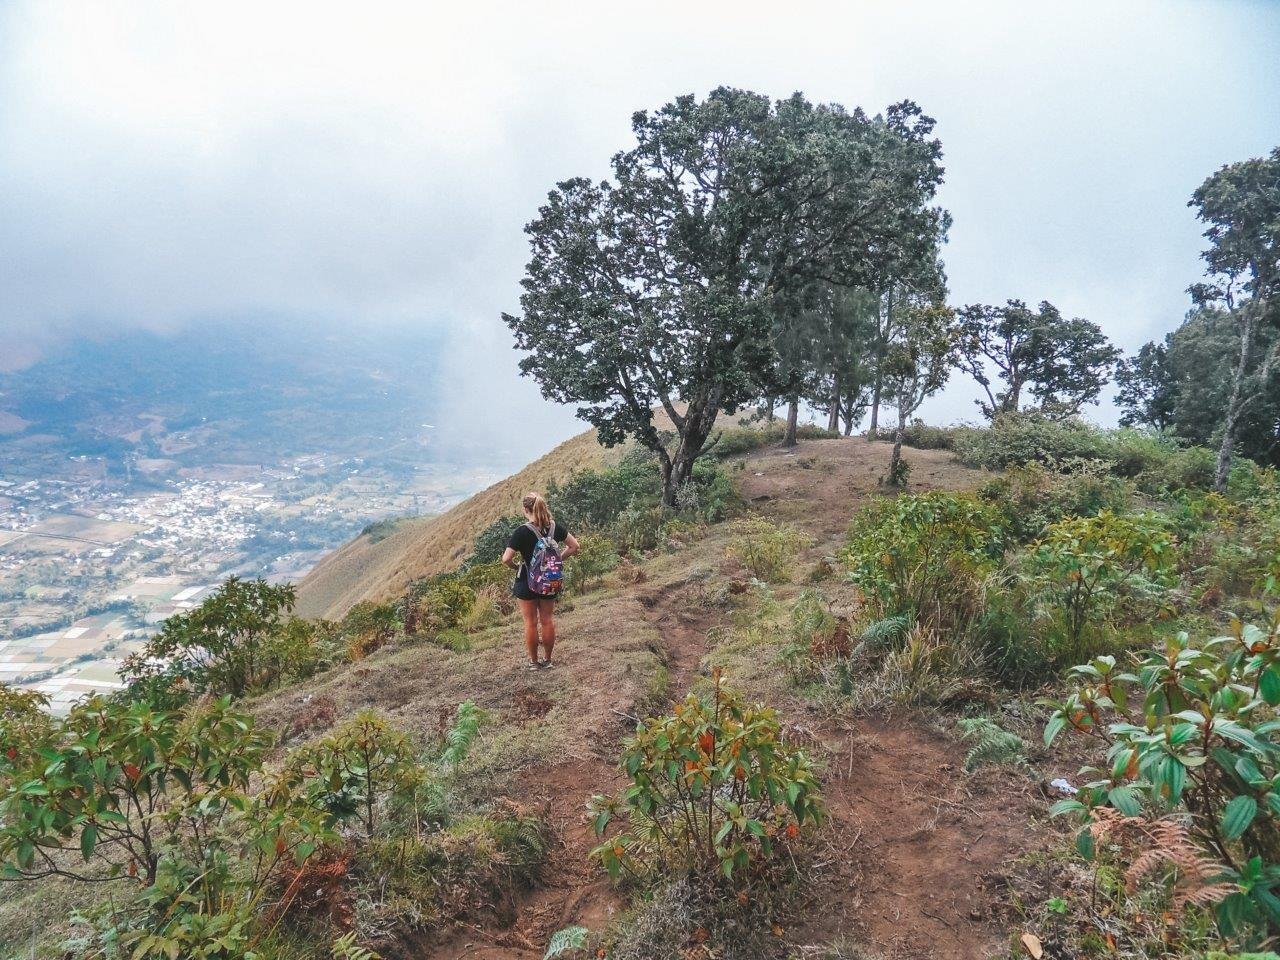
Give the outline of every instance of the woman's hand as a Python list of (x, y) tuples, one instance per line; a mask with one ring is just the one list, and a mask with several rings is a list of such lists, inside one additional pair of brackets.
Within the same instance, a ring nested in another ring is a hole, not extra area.
[(517, 559), (517, 552), (509, 546), (504, 552), (501, 558), (501, 563), (505, 566), (513, 570), (518, 570), (519, 562)]
[(580, 552), (580, 545), (578, 541), (572, 534), (568, 534), (565, 541), (565, 548), (561, 554), (562, 558), (567, 559)]

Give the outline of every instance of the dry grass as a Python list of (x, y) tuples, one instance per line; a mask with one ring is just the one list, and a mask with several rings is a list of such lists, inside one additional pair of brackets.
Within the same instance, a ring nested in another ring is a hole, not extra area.
[(341, 618), (354, 604), (366, 600), (380, 602), (399, 596), (413, 580), (454, 569), (470, 552), (474, 536), (495, 520), (518, 510), (520, 497), (530, 490), (543, 490), (552, 479), (562, 483), (574, 471), (604, 467), (620, 460), (625, 447), (606, 449), (599, 445), (593, 429), (562, 443), (545, 456), (436, 517), (410, 519), (403, 522), (390, 536), (376, 542), (363, 535), (328, 555), (299, 585), (298, 613), (306, 617)]

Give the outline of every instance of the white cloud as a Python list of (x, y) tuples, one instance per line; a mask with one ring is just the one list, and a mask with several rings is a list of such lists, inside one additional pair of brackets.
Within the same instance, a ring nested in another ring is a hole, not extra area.
[[(1245, 3), (789, 3), (512, 4), (42, 3), (9, 4), (0, 15), (0, 367), (26, 361), (44, 344), (65, 336), (137, 325), (168, 330), (222, 316), (304, 315), (333, 326), (446, 323), (465, 350), (465, 367), (486, 370), (472, 402), (533, 402), (531, 387), (519, 386), (497, 313), (515, 305), (525, 248), (521, 229), (552, 182), (570, 175), (604, 175), (610, 154), (627, 144), (630, 111), (723, 83), (874, 108), (910, 96), (938, 118), (949, 175), (943, 199), (956, 216), (947, 258), (955, 301), (1050, 298), (1066, 311), (1091, 317), (1130, 349), (1176, 323), (1197, 273), (1198, 230), (1184, 202), (1196, 183), (1219, 164), (1270, 149), (1280, 127), (1279, 7)], [(973, 414), (960, 384), (928, 410), (936, 419)]]

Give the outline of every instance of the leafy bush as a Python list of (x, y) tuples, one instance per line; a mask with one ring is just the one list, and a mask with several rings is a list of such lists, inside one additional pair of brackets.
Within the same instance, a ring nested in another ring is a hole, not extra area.
[(1199, 484), (1208, 479), (1204, 473), (1205, 453), (1184, 451), (1173, 439), (1163, 435), (1132, 429), (1106, 430), (1077, 420), (1058, 421), (1025, 414), (1007, 414), (997, 417), (989, 429), (965, 429), (957, 433), (955, 447), (957, 455), (967, 465), (995, 470), (1030, 463), (1040, 463), (1050, 467), (1090, 460), (1105, 463), (1109, 471), (1120, 477), (1141, 478), (1144, 488), (1159, 489), (1175, 483)]
[(1067, 655), (1081, 653), (1088, 629), (1098, 620), (1108, 618), (1119, 601), (1136, 590), (1151, 595), (1163, 589), (1176, 557), (1176, 544), (1160, 515), (1145, 513), (1121, 515), (1106, 509), (1095, 516), (1064, 519), (1050, 526), (1042, 539), (1035, 544), (1029, 558), (1030, 577), (1037, 596), (1051, 603), (1063, 620)]
[[(30, 754), (48, 741), (53, 729), (53, 722), (46, 710), (49, 702), (46, 696), (35, 691), (11, 687), (0, 683), (0, 749), (10, 763), (15, 762), (19, 755)], [(0, 764), (0, 772), (5, 768)]]
[(1186, 632), (1145, 653), (1136, 673), (1119, 670), (1114, 657), (1104, 656), (1070, 670), (1074, 688), (1062, 701), (1046, 701), (1052, 712), (1045, 729), (1045, 743), (1050, 746), (1064, 729), (1081, 732), (1107, 751), (1105, 766), (1086, 768), (1093, 777), (1076, 796), (1054, 804), (1053, 815), (1074, 814), (1084, 823), (1076, 844), (1083, 856), (1093, 858), (1099, 836), (1118, 815), (1124, 818), (1175, 818), (1212, 863), (1212, 871), (1200, 871), (1209, 891), (1201, 897), (1218, 901), (1217, 924), (1226, 937), (1280, 929), (1280, 828), (1280, 722), (1274, 715), (1280, 700), (1280, 614), (1264, 626), (1233, 624), (1232, 633), (1195, 644)]
[(464, 564), (464, 569), (469, 569), (476, 566), (497, 563), (504, 553), (513, 530), (526, 521), (522, 514), (512, 514), (498, 518), (476, 536), (470, 556)]
[(407, 632), (432, 636), (457, 627), (470, 613), (476, 604), (477, 593), (464, 579), (452, 574), (446, 574), (416, 583), (405, 600), (405, 627)]
[(790, 579), (800, 551), (810, 540), (791, 525), (756, 517), (737, 520), (732, 526), (733, 534), (727, 550), (729, 556), (739, 562), (755, 577), (766, 582), (780, 582)]
[(297, 597), (292, 585), (273, 586), (262, 579), (247, 581), (231, 576), (222, 587), (191, 611), (168, 618), (141, 651), (127, 658), (120, 673), (138, 696), (147, 696), (150, 691), (163, 691), (178, 685), (196, 693), (228, 694), (235, 697), (270, 688), (290, 677), (304, 676), (314, 668), (318, 657), (312, 632), (305, 622), (289, 616)]
[(590, 806), (597, 835), (606, 836), (611, 822), (621, 821), (621, 831), (605, 839), (593, 853), (613, 877), (653, 878), (668, 872), (689, 872), (707, 882), (723, 878), (741, 889), (770, 879), (781, 865), (783, 852), (805, 830), (817, 826), (823, 817), (816, 779), (806, 753), (784, 742), (780, 719), (772, 709), (744, 704), (737, 694), (722, 688), (718, 671), (710, 700), (689, 696), (671, 715), (643, 722), (624, 746), (620, 766), (630, 785), (614, 798), (593, 797)]
[[(782, 442), (785, 435), (785, 425), (779, 422), (762, 426), (744, 426), (732, 427), (719, 431), (712, 439), (713, 446), (702, 454), (713, 459), (723, 460)], [(813, 424), (798, 424), (796, 436), (800, 440), (833, 439), (841, 435), (837, 432), (832, 432)]]
[[(195, 702), (180, 711), (160, 711), (143, 701), (125, 702), (95, 697), (75, 706), (64, 720), (54, 722), (50, 737), (38, 750), (0, 756), (0, 871), (9, 879), (56, 875), (82, 879), (97, 878), (102, 871), (149, 887), (156, 884), (162, 857), (199, 865), (228, 855), (232, 847), (243, 852), (268, 844), (271, 864), (288, 855), (308, 856), (320, 831), (318, 820), (287, 804), (251, 811), (250, 778), (260, 770), (270, 739), (255, 729), (251, 718), (232, 710), (229, 698)], [(78, 849), (90, 872), (78, 871), (61, 854)], [(235, 839), (225, 830), (227, 820), (234, 820), (245, 836)], [(214, 883), (212, 873), (201, 882)]]
[(364, 710), (344, 721), (329, 734), (297, 749), (290, 756), (277, 789), (302, 788), (312, 805), (327, 812), (337, 822), (359, 819), (367, 835), (373, 834), (379, 818), (393, 802), (409, 799), (423, 786), (423, 774), (417, 751), (406, 734), (394, 728), (373, 710)]
[(890, 468), (886, 481), (890, 487), (901, 488), (905, 488), (908, 484), (912, 468), (909, 462), (904, 458), (899, 458), (891, 464)]
[(340, 626), (341, 635), (346, 638), (348, 659), (355, 661), (362, 659), (388, 643), (402, 627), (400, 613), (394, 604), (363, 601), (350, 608)]
[(617, 566), (619, 558), (611, 540), (605, 537), (596, 535), (586, 535), (579, 539), (581, 550), (568, 561), (565, 587), (572, 593), (586, 592), (599, 583), (603, 576)]
[(1049, 525), (1066, 517), (1091, 516), (1105, 509), (1122, 512), (1128, 508), (1133, 496), (1129, 483), (1113, 474), (1100, 461), (1077, 461), (1060, 470), (1051, 470), (1036, 462), (1010, 468), (1000, 476), (984, 484), (978, 491), (978, 498), (991, 505), (1003, 520), (1010, 539), (1022, 542), (1038, 539)]
[(908, 446), (920, 449), (954, 450), (959, 437), (965, 432), (974, 429), (967, 427), (944, 427), (930, 426), (918, 418), (913, 420), (903, 430), (903, 442)]
[(1002, 541), (1001, 520), (989, 506), (967, 495), (943, 492), (930, 492), (872, 501), (855, 516), (839, 557), (879, 615), (905, 613), (935, 623), (965, 625), (975, 612), (974, 593), (978, 579), (993, 569)]

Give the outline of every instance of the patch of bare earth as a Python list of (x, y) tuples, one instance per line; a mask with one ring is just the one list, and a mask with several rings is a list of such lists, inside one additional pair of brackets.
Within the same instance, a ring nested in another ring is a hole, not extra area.
[[(803, 440), (791, 451), (774, 446), (755, 451), (746, 458), (744, 471), (740, 476), (740, 492), (754, 507), (794, 523), (822, 540), (842, 536), (858, 504), (870, 494), (884, 491), (882, 480), (887, 475), (893, 443), (856, 438)], [(912, 492), (939, 489), (968, 489), (980, 483), (988, 475), (960, 464), (949, 451), (904, 448), (903, 455), (912, 468), (907, 490)]]
[(828, 765), (824, 794), (831, 820), (813, 868), (813, 899), (788, 937), (793, 944), (814, 946), (843, 940), (860, 943), (885, 960), (928, 957), (937, 960), (979, 960), (1006, 943), (1007, 881), (1014, 862), (1039, 842), (1029, 816), (1037, 800), (1029, 783), (995, 770), (970, 776), (962, 772), (963, 752), (956, 744), (906, 715), (899, 717), (859, 721), (846, 731), (829, 725), (818, 733)]
[[(815, 955), (828, 943), (851, 942), (884, 959), (979, 960), (1008, 942), (1006, 879), (1016, 860), (1040, 842), (1030, 811), (1042, 805), (1028, 780), (999, 770), (965, 775), (962, 748), (915, 715), (815, 723), (802, 702), (788, 698), (777, 704), (794, 727), (811, 733), (813, 750), (826, 766), (824, 793), (830, 818), (819, 839), (806, 896), (787, 923), (778, 947), (797, 956)], [(520, 724), (550, 723), (565, 710), (577, 732), (552, 762), (529, 766), (519, 776), (514, 802), (545, 817), (553, 835), (552, 850), (539, 882), (492, 917), (455, 928), (411, 957), (447, 960), (539, 960), (553, 932), (574, 923), (601, 930), (626, 904), (588, 857), (595, 840), (583, 813), (589, 796), (618, 788), (617, 751), (638, 696), (630, 673), (620, 674), (610, 661), (642, 644), (667, 666), (670, 699), (680, 698), (696, 683), (707, 648), (707, 633), (721, 615), (698, 601), (692, 584), (645, 584), (620, 589), (587, 613), (575, 611), (564, 618), (565, 643), (557, 670), (532, 675), (519, 671), (514, 633), (511, 645), (475, 654), (428, 681), (448, 700), (470, 695)], [(755, 508), (800, 526), (815, 537), (814, 558), (836, 543), (859, 502), (878, 491), (892, 445), (856, 439), (805, 441), (791, 454), (774, 447), (750, 454), (738, 483)], [(913, 468), (911, 489), (971, 488), (983, 478), (942, 451), (907, 450)], [(474, 690), (475, 677), (484, 675), (488, 690)], [(708, 955), (699, 946), (687, 955)]]

